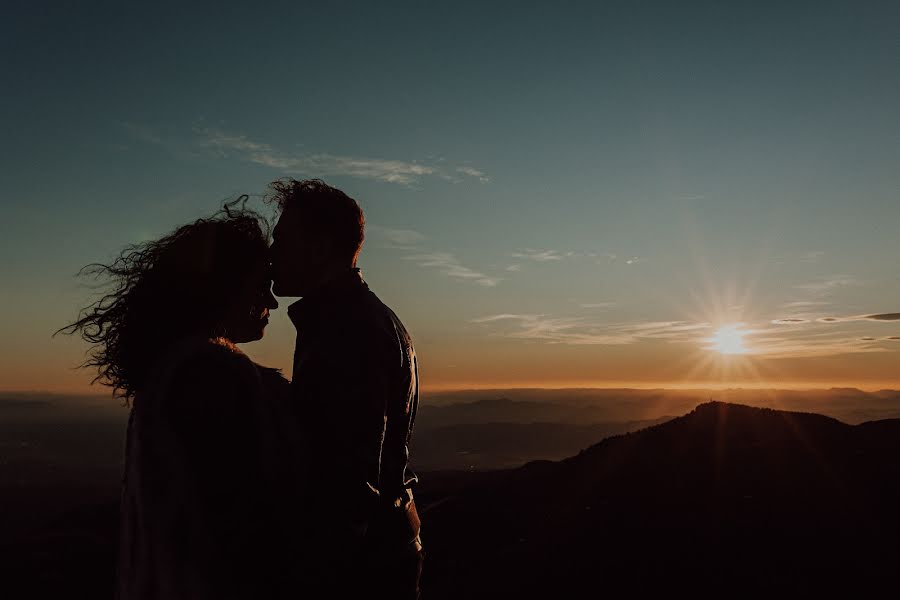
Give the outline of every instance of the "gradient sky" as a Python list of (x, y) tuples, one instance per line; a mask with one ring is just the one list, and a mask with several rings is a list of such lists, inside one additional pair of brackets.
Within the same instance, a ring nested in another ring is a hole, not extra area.
[[(482, 386), (825, 385), (900, 386), (900, 51), (897, 2), (816, 2), (398, 3), (211, 3), (205, 6), (23, 3), (6, 8), (2, 25), (2, 218), (0, 222), (0, 389), (86, 390), (92, 373), (74, 370), (86, 348), (80, 340), (50, 334), (73, 318), (92, 293), (73, 276), (83, 264), (111, 258), (127, 243), (158, 236), (242, 193), (258, 194), (277, 176), (321, 177), (355, 197), (367, 212), (368, 236), (359, 264), (371, 288), (402, 317), (416, 341), (423, 389)], [(244, 347), (256, 360), (290, 371), (293, 330), (279, 309), (264, 341)]]

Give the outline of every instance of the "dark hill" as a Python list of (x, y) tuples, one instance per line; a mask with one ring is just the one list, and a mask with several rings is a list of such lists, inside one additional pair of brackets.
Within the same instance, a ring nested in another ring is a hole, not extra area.
[(664, 417), (659, 419), (648, 421), (579, 424), (545, 422), (523, 423), (500, 422), (455, 424), (432, 428), (419, 428), (411, 450), (417, 471), (448, 470), (482, 470), (518, 467), (532, 460), (558, 460), (572, 455), (584, 448), (606, 437), (644, 428), (672, 418)]
[(597, 597), (609, 593), (655, 594), (803, 596), (871, 591), (891, 580), (900, 555), (900, 420), (886, 420), (851, 426), (825, 416), (710, 402), (686, 415), (645, 430), (609, 438), (566, 460), (532, 462), (518, 469), (501, 472), (424, 511), (423, 537), (429, 552), (425, 588), (429, 598), (524, 597)]

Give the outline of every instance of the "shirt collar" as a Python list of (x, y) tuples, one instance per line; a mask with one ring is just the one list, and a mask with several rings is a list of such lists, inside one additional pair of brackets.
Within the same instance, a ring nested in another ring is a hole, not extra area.
[(335, 299), (357, 290), (368, 289), (360, 267), (350, 267), (322, 285), (288, 306), (287, 314), (296, 327), (302, 319), (304, 314), (313, 308), (331, 300)]

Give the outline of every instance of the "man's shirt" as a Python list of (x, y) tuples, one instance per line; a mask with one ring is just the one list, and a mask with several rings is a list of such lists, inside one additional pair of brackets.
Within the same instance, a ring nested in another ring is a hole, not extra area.
[(292, 381), (293, 410), (298, 423), (304, 495), (313, 502), (321, 500), (364, 516), (379, 500), (390, 501), (418, 481), (409, 466), (409, 448), (418, 402), (418, 382), (417, 359), (410, 335), (396, 314), (369, 289), (359, 268), (353, 267), (288, 307), (288, 314), (298, 331)]

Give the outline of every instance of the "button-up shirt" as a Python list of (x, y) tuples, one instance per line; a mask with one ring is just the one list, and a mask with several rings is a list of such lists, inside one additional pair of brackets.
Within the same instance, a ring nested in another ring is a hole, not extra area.
[(358, 266), (349, 269), (288, 307), (288, 314), (297, 330), (292, 386), (293, 411), (297, 418), (304, 488), (313, 502), (324, 497), (361, 517), (380, 500), (389, 501), (404, 494), (418, 479), (409, 467), (409, 448), (418, 402), (418, 377), (417, 360), (411, 337), (397, 315), (370, 290)]

